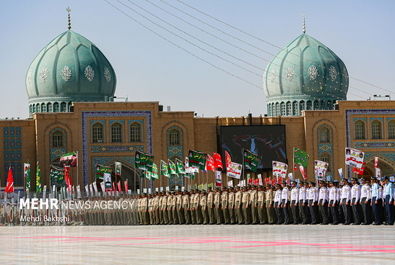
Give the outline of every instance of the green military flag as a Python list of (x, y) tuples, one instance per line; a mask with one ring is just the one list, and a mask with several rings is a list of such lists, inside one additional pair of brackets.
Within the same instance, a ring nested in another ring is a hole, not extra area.
[(154, 156), (137, 151), (135, 155), (135, 164), (136, 168), (143, 170), (151, 170), (153, 164), (154, 158)]
[(186, 173), (185, 171), (185, 167), (184, 163), (180, 160), (176, 158), (175, 160), (176, 162), (176, 171), (178, 175), (182, 175)]
[(302, 166), (307, 169), (309, 157), (308, 153), (296, 147), (294, 147), (293, 154), (294, 161), (294, 165), (298, 165), (297, 164)]
[(243, 161), (245, 169), (254, 172), (256, 172), (260, 161), (259, 157), (248, 149), (244, 149), (243, 152)]
[(165, 161), (161, 160), (160, 165), (160, 171), (161, 175), (166, 177), (168, 178), (170, 177), (168, 164)]
[(30, 163), (24, 163), (24, 171), (25, 185), (26, 191), (32, 190), (31, 189), (31, 167)]
[(192, 150), (190, 150), (189, 153), (188, 157), (189, 159), (189, 166), (198, 168), (201, 170), (205, 170), (206, 160), (207, 155), (205, 153)]
[(105, 166), (98, 164), (96, 166), (96, 179), (103, 180), (104, 178), (104, 174), (107, 173), (111, 174), (112, 172), (112, 168), (110, 167)]
[(37, 162), (36, 171), (36, 192), (38, 193), (42, 191), (41, 182), (41, 174), (39, 164), (39, 162)]
[(168, 159), (169, 171), (171, 177), (174, 176), (178, 176), (177, 174), (176, 165), (173, 161), (169, 160)]
[(154, 163), (153, 162), (151, 174), (151, 178), (157, 180), (155, 179), (159, 179), (158, 170), (158, 168), (156, 164)]

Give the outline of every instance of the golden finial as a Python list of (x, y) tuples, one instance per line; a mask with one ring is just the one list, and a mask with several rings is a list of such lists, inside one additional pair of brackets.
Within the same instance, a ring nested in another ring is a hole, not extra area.
[(72, 29), (71, 28), (71, 13), (70, 15), (71, 11), (71, 8), (69, 7), (67, 7), (66, 10), (68, 13), (68, 30)]

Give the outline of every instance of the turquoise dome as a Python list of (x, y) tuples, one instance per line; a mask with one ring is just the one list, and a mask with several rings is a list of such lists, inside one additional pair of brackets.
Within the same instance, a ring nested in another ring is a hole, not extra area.
[(90, 41), (81, 35), (70, 30), (67, 30), (52, 41), (45, 47), (41, 51), (33, 61), (28, 69), (26, 79), (26, 85), (29, 102), (29, 113), (42, 112), (69, 112), (72, 102), (96, 102), (109, 101), (113, 100), (116, 84), (116, 76), (113, 68), (101, 51)]
[(264, 88), (267, 99), (267, 107), (269, 116), (295, 116), (300, 115), (302, 110), (324, 110), (333, 109), (337, 100), (345, 100), (347, 93), (349, 81), (348, 74), (346, 67), (342, 60), (330, 49), (320, 42), (307, 34), (304, 33), (293, 41), (284, 49), (279, 52), (265, 70), (264, 79)]

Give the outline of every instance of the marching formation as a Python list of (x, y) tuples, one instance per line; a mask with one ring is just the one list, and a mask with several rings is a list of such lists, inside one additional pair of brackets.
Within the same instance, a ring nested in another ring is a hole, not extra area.
[(336, 181), (318, 181), (318, 188), (315, 182), (294, 182), (262, 186), (225, 187), (221, 188), (201, 190), (157, 192), (153, 194), (127, 195), (65, 199), (57, 201), (56, 207), (49, 207), (48, 202), (43, 201), (45, 207), (32, 208), (30, 204), (22, 200), (18, 202), (4, 202), (0, 204), (0, 225), (155, 225), (178, 224), (328, 224), (380, 225), (381, 224), (394, 225), (395, 190), (392, 182), (385, 178), (380, 181), (375, 178), (370, 180), (362, 179), (360, 184), (356, 178), (350, 182), (344, 178), (340, 183)]

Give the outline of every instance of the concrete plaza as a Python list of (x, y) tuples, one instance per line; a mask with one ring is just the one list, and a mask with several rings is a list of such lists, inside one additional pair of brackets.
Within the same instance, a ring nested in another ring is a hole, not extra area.
[(174, 225), (172, 226), (85, 226), (63, 227), (0, 227), (0, 264), (162, 264), (211, 264), (215, 265), (228, 264), (346, 264), (395, 264), (395, 226), (343, 226), (281, 225), (277, 226), (261, 225), (217, 225), (211, 226), (193, 225)]

